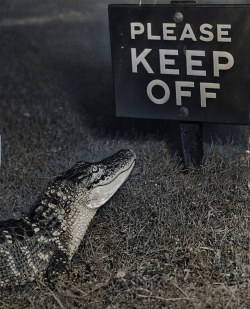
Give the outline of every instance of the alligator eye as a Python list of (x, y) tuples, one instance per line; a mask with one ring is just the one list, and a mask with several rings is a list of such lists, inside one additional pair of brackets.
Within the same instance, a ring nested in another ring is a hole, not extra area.
[(95, 165), (93, 165), (92, 170), (92, 172), (96, 173), (97, 171), (98, 173), (99, 168)]

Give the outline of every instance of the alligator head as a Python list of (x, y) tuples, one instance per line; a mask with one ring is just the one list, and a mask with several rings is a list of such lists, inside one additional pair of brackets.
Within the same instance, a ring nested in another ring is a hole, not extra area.
[(98, 208), (108, 201), (127, 178), (134, 167), (135, 161), (135, 155), (133, 151), (129, 150), (122, 150), (117, 153), (97, 163), (77, 162), (75, 166), (66, 172), (58, 176), (57, 181), (65, 181), (75, 183), (77, 194), (79, 197), (84, 196), (84, 205), (88, 208)]
[(98, 208), (108, 201), (128, 177), (134, 166), (136, 157), (133, 151), (127, 150), (122, 150), (117, 153), (97, 163), (79, 162), (69, 170), (59, 175), (48, 188), (44, 197), (36, 210), (35, 221), (50, 229), (52, 237), (57, 238), (57, 244), (60, 250), (64, 252), (70, 260), (77, 249), (85, 233), (90, 222), (94, 216)]

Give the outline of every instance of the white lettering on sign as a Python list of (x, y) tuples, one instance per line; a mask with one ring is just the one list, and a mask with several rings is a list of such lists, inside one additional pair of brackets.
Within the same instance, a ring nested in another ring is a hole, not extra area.
[(182, 90), (182, 87), (194, 87), (194, 82), (177, 81), (176, 82), (176, 105), (182, 106), (182, 98), (183, 96), (187, 97), (191, 97), (191, 91), (186, 91)]
[(208, 92), (205, 90), (210, 89), (220, 89), (220, 84), (216, 83), (200, 83), (200, 87), (201, 101), (201, 107), (206, 107), (207, 105), (207, 98), (216, 98), (216, 93), (212, 92)]
[(190, 24), (187, 23), (184, 28), (182, 34), (180, 38), (180, 41), (182, 41), (186, 39), (192, 39), (193, 41), (197, 41), (197, 40)]
[(213, 26), (209, 24), (202, 24), (200, 27), (200, 31), (202, 35), (199, 38), (201, 41), (208, 42), (212, 41), (214, 39), (214, 35), (211, 30), (212, 30)]
[(138, 56), (137, 57), (136, 48), (131, 48), (132, 67), (132, 71), (133, 73), (137, 73), (138, 71), (138, 65), (141, 63), (147, 71), (147, 72), (152, 74), (154, 73), (152, 69), (145, 58), (151, 51), (153, 49), (144, 49), (144, 51)]
[[(147, 87), (147, 94), (150, 100), (154, 103), (159, 105), (164, 104), (169, 100), (170, 96), (170, 90), (168, 85), (164, 81), (157, 79), (150, 82)], [(210, 98), (216, 99), (216, 93), (214, 92), (207, 92), (207, 89), (220, 89), (220, 84), (216, 83), (200, 83), (201, 106), (202, 107), (206, 107), (207, 105), (207, 99)], [(175, 82), (176, 100), (176, 105), (181, 107), (182, 103), (182, 97), (191, 97), (191, 91), (185, 91), (181, 88), (183, 87), (187, 87), (194, 88), (195, 86), (194, 82), (178, 81)], [(164, 91), (164, 96), (161, 98), (157, 98), (154, 96), (152, 91), (155, 86), (160, 86)]]
[(174, 34), (174, 29), (172, 29), (176, 27), (176, 23), (163, 23), (163, 40), (177, 40), (176, 36), (172, 35)]
[(194, 71), (193, 66), (202, 66), (202, 61), (200, 60), (194, 60), (193, 57), (204, 57), (205, 55), (205, 51), (193, 50), (187, 50), (186, 53), (187, 74), (187, 75), (196, 76), (206, 76), (206, 71), (202, 70), (195, 70)]
[(231, 29), (231, 25), (229, 23), (228, 25), (218, 24), (217, 27), (217, 41), (220, 42), (231, 42), (231, 37), (229, 37), (229, 33), (228, 30), (224, 30), (227, 29)]
[(144, 31), (144, 25), (141, 23), (132, 23), (130, 24), (131, 32), (131, 39), (135, 39), (135, 35), (138, 35), (143, 33)]
[[(163, 104), (167, 102), (170, 96), (170, 90), (167, 84), (161, 80), (153, 80), (148, 84), (147, 91), (148, 96), (153, 103), (158, 104)], [(159, 86), (163, 88), (164, 92), (165, 92), (163, 97), (161, 99), (157, 99), (153, 94), (152, 91), (155, 86)]]
[(167, 70), (166, 65), (175, 65), (175, 60), (173, 59), (166, 59), (165, 55), (166, 56), (171, 55), (178, 55), (178, 50), (173, 50), (161, 49), (159, 50), (160, 56), (160, 70), (161, 74), (166, 74), (179, 75), (179, 69), (168, 69)]
[(152, 25), (151, 23), (147, 23), (147, 27), (148, 37), (149, 40), (159, 40), (161, 39), (160, 35), (153, 35), (152, 32)]
[[(178, 39), (175, 33), (177, 27), (176, 23), (162, 23), (161, 33), (153, 33), (153, 28), (152, 23), (147, 23), (146, 26), (140, 22), (134, 22), (130, 23), (130, 27), (131, 39), (135, 40), (137, 36), (145, 34), (148, 40), (167, 40), (169, 41), (174, 40), (178, 40), (182, 41), (187, 40), (197, 41), (197, 38), (193, 29), (191, 24), (187, 23), (184, 25), (181, 33)], [(210, 42), (216, 38), (218, 42), (232, 42), (229, 32), (231, 29), (231, 24), (216, 24), (216, 31), (217, 35), (215, 36), (212, 30), (215, 28), (211, 24), (205, 23), (199, 26), (199, 31), (200, 33), (199, 40), (206, 42)]]
[[(223, 70), (228, 70), (232, 68), (234, 64), (234, 59), (232, 55), (228, 52), (224, 51), (214, 51), (213, 54), (214, 72), (214, 76), (220, 77), (220, 71)], [(227, 62), (225, 63), (220, 63), (220, 58), (223, 58), (227, 60)]]
[[(148, 83), (146, 90), (148, 98), (155, 104), (160, 105), (167, 103), (170, 98), (175, 98), (175, 105), (180, 106), (188, 100), (184, 98), (192, 98), (193, 93), (199, 89), (200, 101), (201, 108), (206, 108), (210, 99), (217, 100), (217, 93), (221, 88), (222, 81), (217, 80), (234, 66), (234, 58), (232, 54), (224, 50), (217, 50), (208, 52), (198, 49), (186, 49), (184, 42), (191, 41), (193, 46), (199, 40), (203, 45), (213, 41), (231, 43), (232, 39), (230, 35), (231, 29), (231, 24), (222, 24), (212, 25), (208, 23), (204, 23), (194, 30), (191, 24), (187, 23), (184, 24), (180, 30), (180, 24), (172, 23), (162, 23), (162, 28), (154, 28), (154, 24), (149, 23), (134, 22), (130, 24), (130, 35), (132, 40), (135, 40), (142, 35), (149, 41), (181, 41), (183, 45), (181, 49), (160, 49), (146, 48), (139, 53), (135, 47), (131, 48), (131, 55), (132, 73), (138, 73), (139, 66), (140, 72), (165, 76), (170, 75), (181, 76), (186, 75), (188, 80), (174, 80), (174, 90), (169, 86), (169, 82), (157, 78)], [(209, 73), (214, 80), (207, 82)], [(161, 89), (161, 95), (157, 95), (157, 90)], [(208, 64), (212, 63), (212, 68), (208, 68)], [(152, 42), (148, 45), (152, 48)], [(181, 46), (180, 42), (179, 44), (175, 46)], [(175, 94), (171, 93), (175, 90)]]

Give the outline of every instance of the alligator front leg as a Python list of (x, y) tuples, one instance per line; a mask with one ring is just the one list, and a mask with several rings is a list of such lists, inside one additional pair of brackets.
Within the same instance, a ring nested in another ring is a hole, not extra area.
[(45, 277), (49, 284), (53, 286), (56, 281), (57, 281), (58, 277), (64, 273), (65, 273), (69, 274), (70, 266), (68, 255), (63, 252), (58, 250), (58, 251), (55, 252), (50, 261), (46, 271)]

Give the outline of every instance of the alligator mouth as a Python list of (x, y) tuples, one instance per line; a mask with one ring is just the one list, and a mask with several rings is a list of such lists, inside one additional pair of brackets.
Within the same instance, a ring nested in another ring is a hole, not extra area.
[[(114, 178), (110, 181), (104, 184), (100, 185), (99, 184), (96, 188), (110, 185), (115, 183), (116, 182), (120, 183), (120, 185), (126, 180), (133, 168), (135, 164), (135, 159), (128, 168), (122, 171)], [(124, 175), (126, 175), (124, 180), (122, 182), (122, 179)]]
[(89, 202), (86, 207), (93, 208), (97, 208), (101, 206), (109, 200), (125, 181), (128, 177), (132, 170), (135, 164), (135, 160), (133, 160), (133, 161), (127, 169), (123, 170), (114, 178), (110, 181), (104, 184), (96, 186), (97, 187), (93, 188), (89, 196)]

